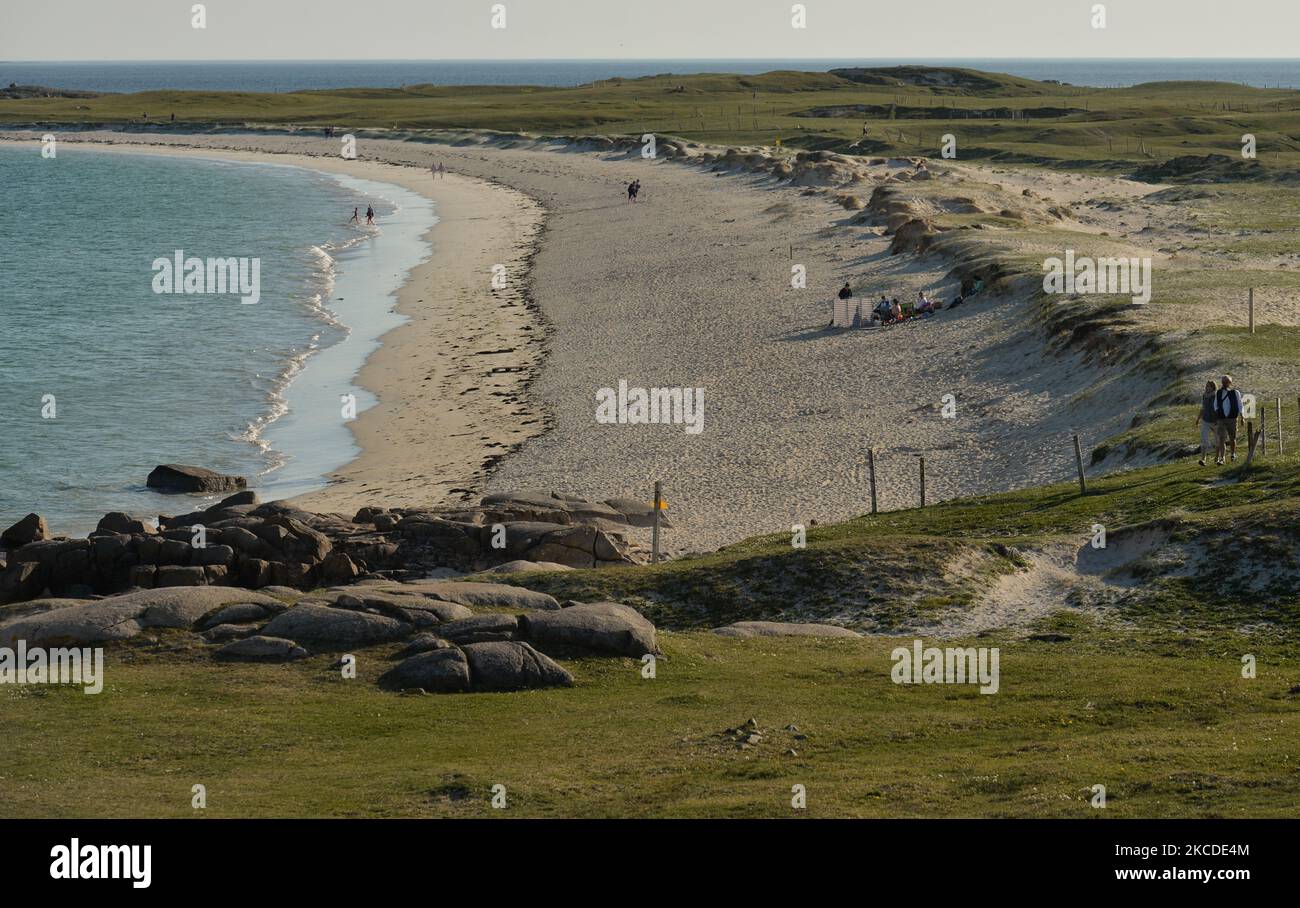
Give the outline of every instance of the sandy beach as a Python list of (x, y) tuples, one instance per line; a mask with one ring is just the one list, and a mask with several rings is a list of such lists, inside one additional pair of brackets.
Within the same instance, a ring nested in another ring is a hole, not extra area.
[[(1105, 374), (1081, 361), (1048, 355), (1025, 301), (988, 295), (934, 319), (869, 331), (829, 331), (830, 299), (847, 279), (860, 296), (912, 298), (924, 288), (947, 300), (958, 290), (943, 261), (889, 253), (890, 240), (829, 195), (752, 173), (723, 172), (620, 152), (361, 139), (356, 160), (339, 159), (336, 140), (304, 135), (158, 135), (86, 133), (65, 138), (264, 159), (363, 175), (412, 188), (434, 199), (441, 222), (429, 234), (435, 252), (402, 290), (399, 308), (412, 322), (392, 332), (359, 376), (381, 401), (353, 425), (364, 454), (301, 504), (349, 514), (362, 505), (442, 504), (471, 492), (553, 490), (600, 498), (621, 495), (649, 498), (654, 480), (663, 481), (674, 529), (666, 540), (670, 551), (711, 549), (757, 533), (788, 532), (792, 524), (842, 520), (867, 511), (866, 451), (874, 448), (882, 509), (913, 506), (919, 499), (919, 457), (925, 456), (928, 501), (1065, 479), (1073, 473), (1072, 431), (1099, 440), (1123, 428), (1151, 388), (1107, 387)], [(704, 430), (694, 435), (679, 425), (608, 425), (596, 421), (597, 392), (624, 381), (631, 387), (704, 388)], [(623, 187), (637, 177), (645, 186), (638, 204), (629, 204)], [(506, 290), (491, 289), (492, 264), (505, 265)], [(807, 289), (790, 286), (795, 265), (806, 267)], [(435, 182), (428, 170), (437, 161), (451, 172)], [(951, 393), (957, 414), (945, 419), (942, 400)]]

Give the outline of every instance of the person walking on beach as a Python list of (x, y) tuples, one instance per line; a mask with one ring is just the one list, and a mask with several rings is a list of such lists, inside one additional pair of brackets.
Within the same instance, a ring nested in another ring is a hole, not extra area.
[(1230, 452), (1231, 460), (1235, 462), (1236, 456), (1236, 436), (1239, 423), (1244, 422), (1242, 399), (1240, 392), (1233, 387), (1231, 376), (1226, 375), (1221, 378), (1220, 387), (1215, 396), (1214, 408), (1217, 419), (1217, 432), (1216, 465), (1224, 465), (1225, 451)]
[(359, 224), (359, 207), (354, 207), (354, 211), (349, 223), (355, 223)]
[(446, 169), (445, 164), (440, 162), (438, 165), (438, 173), (440, 177), (445, 178)]
[(1215, 410), (1215, 398), (1217, 391), (1215, 382), (1207, 380), (1202, 398), (1200, 410), (1196, 420), (1200, 428), (1200, 458), (1198, 462), (1201, 467), (1206, 465), (1206, 454), (1217, 448), (1217, 416)]
[(372, 207), (368, 206), (367, 210), (366, 219), (366, 225), (374, 225), (374, 212)]

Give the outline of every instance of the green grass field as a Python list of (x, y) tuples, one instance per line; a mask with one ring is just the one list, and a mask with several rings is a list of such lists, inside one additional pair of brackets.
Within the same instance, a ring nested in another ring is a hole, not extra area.
[[(343, 681), (328, 656), (289, 666), (223, 666), (169, 651), (166, 642), (112, 654), (104, 693), (93, 697), (71, 689), (2, 689), (0, 707), (10, 747), (0, 778), (0, 810), (5, 816), (218, 817), (275, 816), (380, 817), (489, 816), (810, 817), (1024, 816), (1045, 817), (1293, 816), (1300, 788), (1300, 723), (1297, 718), (1300, 653), (1236, 638), (1204, 643), (1160, 637), (1107, 637), (1079, 625), (1068, 643), (973, 640), (970, 645), (1001, 647), (1001, 692), (984, 696), (971, 687), (893, 684), (889, 654), (899, 640), (733, 640), (702, 633), (665, 634), (655, 680), (642, 679), (639, 663), (625, 659), (576, 661), (575, 688), (507, 694), (403, 696), (382, 692), (372, 683), (386, 663), (363, 656), (358, 679)], [(742, 750), (722, 732), (757, 718), (763, 742)], [(1240, 657), (1248, 652), (1258, 657), (1258, 678), (1242, 679)], [(793, 785), (806, 786), (807, 811), (791, 809)], [(1091, 807), (1092, 785), (1106, 785), (1107, 808)], [(207, 787), (207, 809), (190, 806), (194, 784)], [(491, 788), (506, 786), (507, 809), (491, 808)]]

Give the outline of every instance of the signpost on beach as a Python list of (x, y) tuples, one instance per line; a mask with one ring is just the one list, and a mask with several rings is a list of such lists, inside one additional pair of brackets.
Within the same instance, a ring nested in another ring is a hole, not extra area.
[(660, 517), (662, 505), (662, 485), (660, 481), (654, 482), (652, 532), (652, 563), (658, 563), (660, 552)]

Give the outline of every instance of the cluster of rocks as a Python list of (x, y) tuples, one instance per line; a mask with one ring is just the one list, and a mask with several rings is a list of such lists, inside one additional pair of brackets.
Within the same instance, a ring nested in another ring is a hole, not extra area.
[[(654, 517), (651, 504), (623, 498), (597, 502), (556, 493), (488, 496), (475, 505), (443, 510), (365, 507), (353, 516), (311, 513), (282, 502), (260, 503), (254, 491), (242, 490), (203, 510), (151, 520), (119, 512), (106, 514), (86, 539), (52, 536), (43, 518), (32, 513), (0, 534), (0, 604), (50, 596), (82, 598), (141, 589), (206, 586), (236, 586), (249, 589), (280, 586), (302, 590), (372, 578), (422, 577), (437, 569), (461, 572), (586, 568), (643, 562), (644, 555), (627, 541), (628, 528), (649, 526)], [(150, 473), (150, 484), (160, 488), (210, 491), (237, 488), (244, 480), (180, 465), (165, 465)]]
[[(777, 734), (761, 730), (757, 718), (751, 718), (737, 727), (725, 729), (720, 735), (723, 740), (739, 750), (744, 750), (761, 745), (775, 738)], [(800, 733), (796, 725), (788, 724), (781, 730), (794, 742), (806, 742), (808, 735)], [(792, 746), (786, 748), (785, 753), (789, 756), (798, 756), (798, 751)]]
[(741, 621), (713, 629), (713, 633), (722, 636), (742, 638), (800, 636), (827, 638), (835, 637), (846, 638), (858, 638), (862, 635), (843, 626), (825, 624), (763, 621)]
[[(150, 629), (179, 628), (199, 634), (203, 642), (214, 646), (213, 657), (223, 661), (291, 661), (322, 652), (346, 652), (407, 641), (395, 658), (401, 661), (379, 679), (380, 685), (391, 690), (437, 692), (505, 691), (573, 684), (572, 675), (552, 658), (596, 654), (636, 657), (657, 652), (655, 627), (633, 608), (615, 602), (561, 604), (547, 594), (495, 583), (431, 580), (406, 583), (377, 580), (327, 589), (307, 596), (286, 587), (272, 587), (262, 592), (216, 587), (140, 590), (98, 600), (43, 599), (0, 609), (0, 646), (84, 646), (127, 640)], [(497, 610), (476, 614), (475, 607)]]

